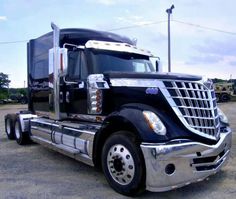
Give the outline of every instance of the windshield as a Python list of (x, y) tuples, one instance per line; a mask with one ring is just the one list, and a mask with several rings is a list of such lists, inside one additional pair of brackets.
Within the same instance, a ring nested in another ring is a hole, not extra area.
[(126, 72), (153, 72), (155, 71), (153, 66), (148, 56), (141, 55), (130, 53), (119, 52), (109, 51), (93, 50), (92, 53), (92, 60), (95, 72), (98, 73), (103, 73), (107, 71)]

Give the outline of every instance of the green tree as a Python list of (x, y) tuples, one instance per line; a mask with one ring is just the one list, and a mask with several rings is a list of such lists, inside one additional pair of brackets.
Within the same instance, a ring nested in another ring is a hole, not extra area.
[(8, 88), (10, 82), (12, 82), (8, 79), (8, 75), (1, 72), (0, 75), (0, 89)]

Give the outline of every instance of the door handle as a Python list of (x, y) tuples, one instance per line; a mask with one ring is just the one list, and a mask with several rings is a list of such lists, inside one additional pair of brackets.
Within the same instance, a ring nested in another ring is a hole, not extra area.
[(61, 103), (63, 103), (63, 92), (60, 92), (59, 97), (60, 104)]
[(68, 90), (66, 93), (66, 103), (70, 103), (70, 92)]

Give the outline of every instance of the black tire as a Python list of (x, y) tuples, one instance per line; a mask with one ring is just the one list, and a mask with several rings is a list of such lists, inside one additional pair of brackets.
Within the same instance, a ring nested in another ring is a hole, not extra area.
[(124, 131), (119, 131), (107, 139), (103, 148), (102, 153), (102, 168), (105, 176), (108, 182), (113, 189), (119, 193), (129, 196), (133, 196), (141, 194), (145, 189), (145, 185), (146, 173), (144, 159), (140, 147), (132, 133)]
[(24, 98), (23, 97), (20, 101), (21, 104), (27, 104), (27, 100)]
[(30, 143), (30, 139), (29, 134), (28, 132), (22, 132), (21, 124), (19, 118), (17, 118), (15, 122), (15, 136), (16, 142), (20, 145), (25, 145), (29, 143)]
[(222, 102), (226, 102), (230, 101), (230, 95), (226, 93), (222, 94), (221, 93), (220, 100)]
[(15, 127), (16, 115), (14, 114), (7, 114), (5, 117), (5, 131), (7, 136), (9, 140), (14, 140), (15, 138)]
[(220, 102), (220, 94), (216, 93), (215, 95), (216, 97), (216, 101), (217, 103)]

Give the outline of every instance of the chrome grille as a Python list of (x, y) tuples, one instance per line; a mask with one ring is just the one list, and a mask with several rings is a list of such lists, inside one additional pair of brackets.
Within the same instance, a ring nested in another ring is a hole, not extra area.
[(217, 139), (219, 135), (220, 127), (219, 116), (218, 116), (215, 93), (211, 84), (204, 84), (204, 82), (171, 81), (163, 81), (165, 90), (162, 89), (164, 95), (166, 95), (167, 100), (170, 104), (175, 112), (181, 120), (184, 125), (190, 130), (195, 133), (208, 138), (213, 139)]

